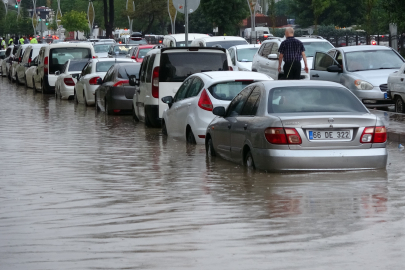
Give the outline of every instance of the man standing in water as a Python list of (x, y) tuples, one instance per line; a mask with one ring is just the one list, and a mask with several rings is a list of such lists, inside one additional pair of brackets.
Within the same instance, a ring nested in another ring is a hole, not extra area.
[(279, 53), (279, 59), (278, 72), (282, 71), (281, 70), (281, 64), (284, 59), (284, 64), (283, 68), (284, 72), (284, 79), (293, 80), (299, 80), (301, 75), (301, 59), (305, 60), (304, 61), (305, 67), (304, 69), (307, 74), (309, 72), (305, 53), (305, 49), (303, 43), (299, 40), (294, 38), (294, 28), (288, 27), (285, 31), (285, 35), (286, 39), (281, 43), (278, 51)]

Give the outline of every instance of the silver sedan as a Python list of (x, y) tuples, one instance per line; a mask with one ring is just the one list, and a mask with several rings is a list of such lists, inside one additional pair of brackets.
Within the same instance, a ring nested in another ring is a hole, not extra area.
[(223, 107), (215, 107), (213, 113), (218, 116), (208, 125), (205, 144), (208, 155), (213, 156), (218, 155), (225, 159), (255, 168), (272, 171), (295, 170), (335, 170), (374, 169), (385, 168), (387, 160), (386, 142), (387, 136), (386, 129), (381, 119), (372, 114), (368, 110), (351, 91), (339, 84), (330, 82), (302, 81), (272, 81), (253, 83), (243, 90), (233, 99), (227, 109)]

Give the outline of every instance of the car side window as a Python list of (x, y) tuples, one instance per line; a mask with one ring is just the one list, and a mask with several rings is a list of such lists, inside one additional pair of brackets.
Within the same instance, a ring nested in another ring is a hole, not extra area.
[(81, 73), (81, 77), (86, 75), (87, 73), (87, 68), (89, 64), (89, 63), (85, 65)]
[(192, 82), (194, 78), (195, 77), (191, 77), (191, 78), (186, 79), (180, 87), (177, 92), (174, 98), (174, 102), (177, 102), (182, 100), (186, 97), (187, 91)]
[(250, 87), (248, 86), (237, 95), (232, 101), (228, 107), (226, 115), (226, 117), (235, 117), (239, 115), (241, 113), (245, 103), (246, 103), (248, 97), (253, 87), (252, 86)]
[(192, 83), (189, 88), (189, 89), (185, 98), (193, 97), (198, 95), (204, 85), (204, 83), (200, 78), (196, 77)]
[(279, 52), (278, 54), (279, 45), (276, 43), (275, 42), (271, 48), (271, 50), (269, 54), (277, 54), (278, 56)]
[(256, 115), (257, 110), (258, 108), (261, 91), (259, 86), (257, 86), (251, 93), (245, 105), (244, 106), (242, 111), (240, 115), (252, 115), (250, 116)]
[(146, 72), (146, 81), (147, 83), (151, 82), (152, 75), (154, 62), (156, 56), (154, 53), (149, 59)]
[(267, 57), (270, 53), (273, 43), (271, 42), (267, 43), (266, 43), (261, 55), (263, 57), (267, 58)]
[(230, 49), (229, 52), (231, 60), (233, 65), (236, 65), (235, 52), (235, 50), (234, 49)]
[(322, 71), (326, 71), (329, 66), (333, 65), (334, 61), (332, 57), (329, 55), (321, 52), (317, 52), (315, 56), (315, 62), (314, 69), (317, 70)]
[(149, 58), (149, 56), (146, 56), (143, 61), (141, 65), (140, 77), (140, 81), (143, 82), (145, 82), (146, 73), (147, 65)]
[(113, 80), (112, 79), (112, 75), (114, 70), (114, 66), (115, 65), (111, 66), (109, 70), (107, 72), (105, 76), (103, 81), (105, 82)]
[(343, 62), (342, 55), (338, 50), (337, 53), (335, 57), (336, 62), (340, 64), (339, 65), (343, 67)]

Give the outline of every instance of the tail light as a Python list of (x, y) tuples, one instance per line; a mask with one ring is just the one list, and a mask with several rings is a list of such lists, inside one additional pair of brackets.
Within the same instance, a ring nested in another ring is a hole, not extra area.
[(99, 77), (94, 77), (90, 79), (89, 82), (90, 85), (97, 85), (97, 79), (101, 78)]
[(266, 139), (269, 143), (276, 144), (301, 144), (302, 142), (300, 135), (298, 133), (295, 128), (267, 128), (265, 131), (265, 135)]
[(213, 109), (213, 105), (205, 89), (204, 88), (201, 94), (200, 98), (198, 102), (198, 106), (202, 109), (209, 111), (212, 111)]
[(136, 59), (135, 56), (131, 56), (131, 59)]
[(92, 56), (93, 59), (98, 58), (98, 57), (99, 56), (96, 55)]
[(129, 85), (129, 80), (123, 80), (116, 82), (113, 86), (113, 87), (117, 87), (122, 86)]
[(229, 71), (233, 71), (233, 69), (230, 65), (228, 68), (229, 68)]
[(377, 45), (377, 43), (374, 39), (371, 43), (371, 45)]
[(33, 61), (32, 60), (30, 57), (28, 60), (28, 64), (29, 64)]
[(366, 127), (363, 132), (361, 136), (360, 141), (362, 143), (382, 143), (386, 142), (387, 138), (387, 134), (385, 126), (378, 126), (376, 127)]
[(64, 78), (64, 81), (65, 85), (70, 86), (75, 86), (75, 83), (72, 78)]
[(48, 73), (48, 57), (45, 57), (44, 62), (44, 73)]
[(20, 63), (22, 61), (22, 57), (19, 57), (18, 62)]
[(152, 80), (152, 96), (155, 98), (159, 98), (159, 67), (155, 67), (153, 71)]

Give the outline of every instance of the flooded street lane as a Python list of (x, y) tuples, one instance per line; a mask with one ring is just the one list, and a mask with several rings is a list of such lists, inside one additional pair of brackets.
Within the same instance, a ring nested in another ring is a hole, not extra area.
[(76, 105), (71, 101), (59, 101), (50, 95), (34, 94), (33, 90), (10, 84), (6, 78), (1, 78), (0, 86), (0, 269), (258, 269), (402, 269), (405, 262), (405, 219), (405, 180), (403, 163), (405, 152), (398, 150), (398, 145), (389, 144), (389, 164), (386, 171), (270, 174), (259, 171), (253, 172), (218, 158), (207, 161), (204, 146), (189, 146), (184, 143), (162, 137), (160, 130), (147, 128), (142, 124), (134, 124), (130, 116), (107, 116), (83, 105)]

